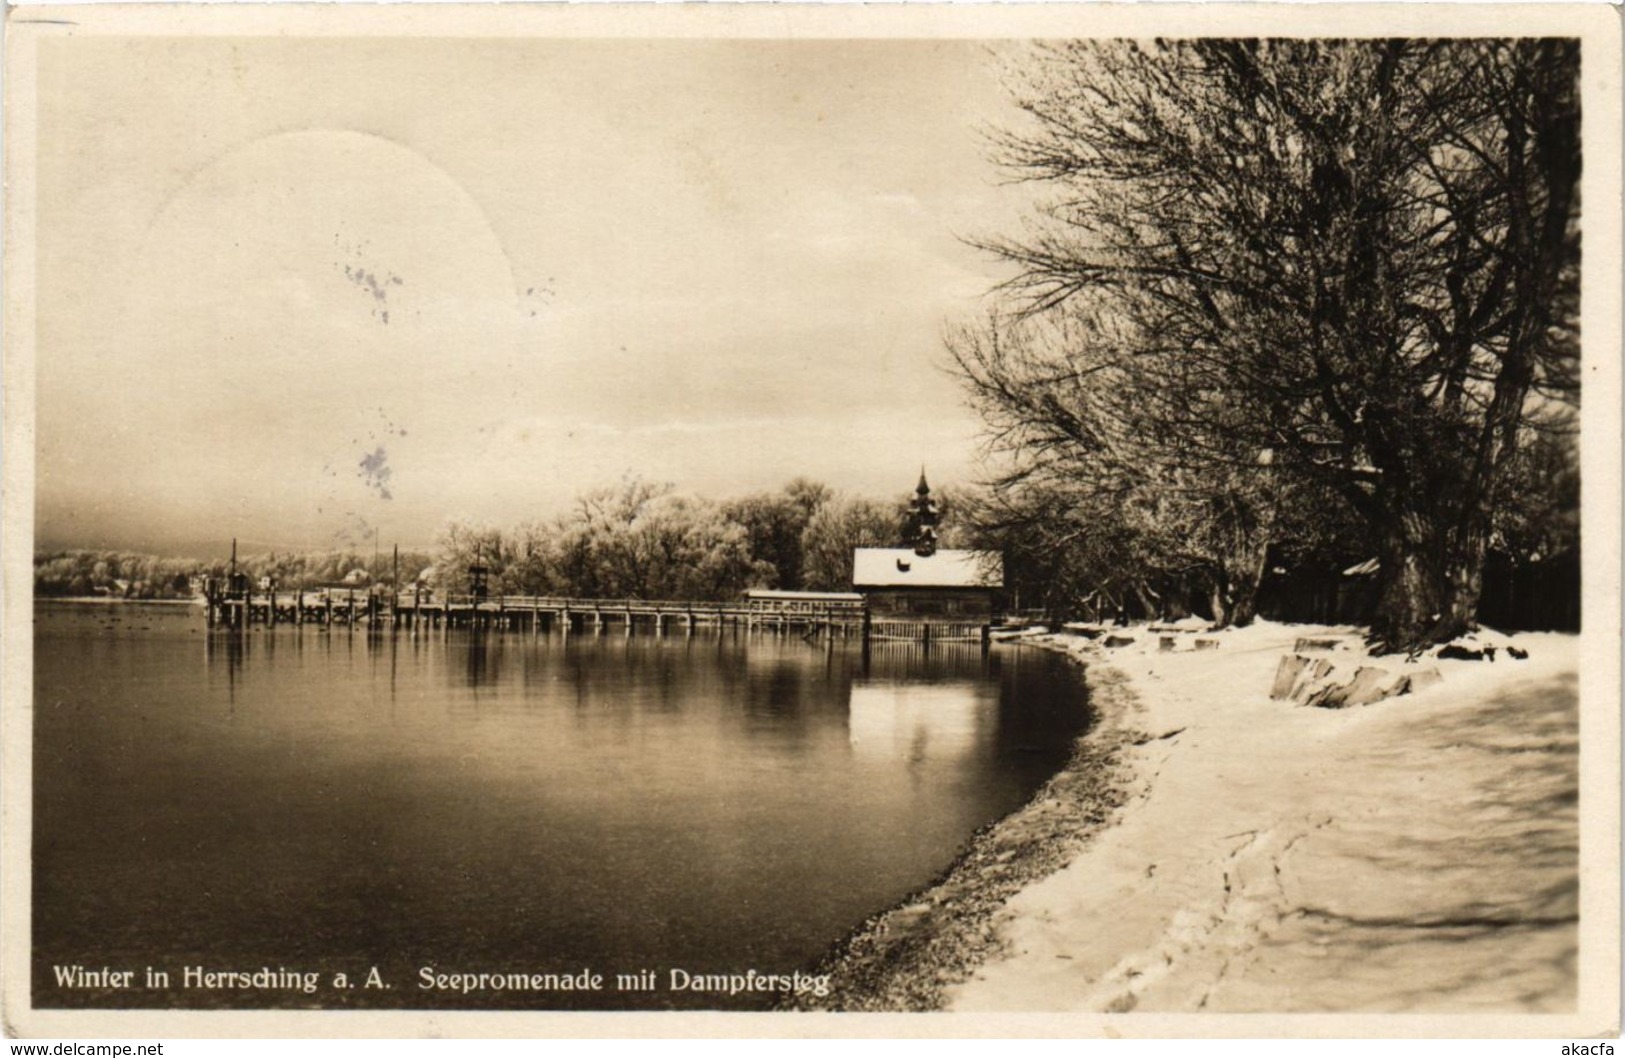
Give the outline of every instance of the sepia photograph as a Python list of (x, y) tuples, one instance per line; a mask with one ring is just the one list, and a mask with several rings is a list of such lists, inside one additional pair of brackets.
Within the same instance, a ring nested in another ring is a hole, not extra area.
[(1618, 1036), (1620, 1009), (1620, 32), (1608, 7), (1106, 9), (1087, 5), (418, 7), (94, 6), (9, 8), (5, 113), (4, 1022), (14, 1037), (604, 1035), (629, 1030), (675, 1035), (1064, 1035)]

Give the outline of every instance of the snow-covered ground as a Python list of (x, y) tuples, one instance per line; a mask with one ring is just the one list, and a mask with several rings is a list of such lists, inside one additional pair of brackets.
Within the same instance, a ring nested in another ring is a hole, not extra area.
[[(1138, 780), (1116, 823), (1100, 832), (1069, 865), (1017, 893), (994, 920), (995, 955), (946, 994), (950, 1010), (1560, 1013), (1576, 1008), (1578, 925), (1578, 638), (1554, 634), (1521, 634), (1509, 639), (1530, 656), (1481, 661), (1366, 659), (1353, 631), (1262, 624), (1208, 636), (1220, 645), (1197, 652), (1192, 633), (1176, 634), (1178, 650), (1160, 653), (1158, 635), (1139, 628), (1133, 644), (1104, 649), (1059, 636), (1090, 656), (1094, 678), (1108, 665), (1128, 677), (1117, 691), (1126, 722), (1153, 737), (1129, 751)], [(1342, 710), (1314, 708), (1268, 697), (1277, 665), (1299, 637), (1347, 632), (1347, 645), (1326, 655), (1349, 675), (1362, 661), (1402, 673), (1435, 666), (1444, 679), (1420, 692)]]

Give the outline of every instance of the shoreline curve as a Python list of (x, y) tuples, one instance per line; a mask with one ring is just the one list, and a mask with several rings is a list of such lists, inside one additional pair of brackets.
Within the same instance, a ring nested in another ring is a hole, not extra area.
[(814, 973), (830, 975), (830, 993), (822, 999), (808, 995), (789, 997), (779, 1009), (802, 1011), (881, 1012), (923, 1012), (944, 1009), (948, 987), (968, 979), (998, 947), (994, 919), (1012, 895), (1063, 868), (1096, 835), (1113, 824), (1121, 808), (1142, 791), (1146, 781), (1126, 758), (1125, 750), (1154, 740), (1135, 726), (1144, 710), (1126, 675), (1104, 663), (1103, 656), (1089, 641), (1057, 634), (1025, 637), (1018, 644), (1059, 652), (1075, 663), (1097, 721), (1076, 739), (1069, 759), (1023, 806), (977, 830), (943, 873), (922, 889), (858, 925), (817, 964)]

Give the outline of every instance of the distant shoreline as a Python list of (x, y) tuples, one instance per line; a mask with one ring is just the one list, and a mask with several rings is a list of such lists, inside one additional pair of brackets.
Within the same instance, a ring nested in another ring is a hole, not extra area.
[(145, 605), (190, 606), (202, 605), (203, 600), (199, 598), (171, 599), (137, 599), (97, 596), (42, 596), (36, 595), (33, 600), (35, 604), (106, 605)]

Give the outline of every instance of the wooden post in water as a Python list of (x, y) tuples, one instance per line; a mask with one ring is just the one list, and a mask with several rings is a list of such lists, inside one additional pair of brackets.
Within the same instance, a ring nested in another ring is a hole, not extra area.
[[(235, 594), (237, 567), (237, 541), (235, 536), (232, 541), (231, 557), (227, 582), (227, 589), (226, 594), (228, 599)], [(237, 614), (231, 613), (228, 619), (234, 626)]]

